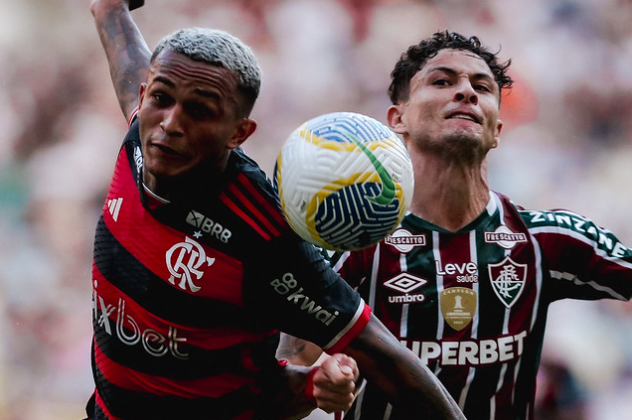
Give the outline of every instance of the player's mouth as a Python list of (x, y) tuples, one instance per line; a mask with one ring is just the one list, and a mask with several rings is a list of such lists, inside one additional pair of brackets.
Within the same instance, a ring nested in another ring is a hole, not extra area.
[(156, 149), (162, 154), (174, 157), (178, 157), (184, 159), (187, 157), (172, 148), (160, 143), (153, 142), (152, 141), (151, 146)]
[(450, 114), (445, 118), (448, 119), (461, 119), (468, 120), (474, 122), (478, 124), (481, 124), (480, 118), (476, 115), (471, 113), (459, 112), (455, 112)]

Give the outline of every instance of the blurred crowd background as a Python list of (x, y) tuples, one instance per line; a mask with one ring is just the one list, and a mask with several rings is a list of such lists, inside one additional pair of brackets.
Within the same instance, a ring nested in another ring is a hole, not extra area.
[[(490, 157), (491, 186), (529, 208), (568, 208), (588, 216), (617, 234), (627, 244), (632, 246), (632, 75), (632, 4), (625, 0), (148, 0), (145, 7), (133, 13), (151, 49), (164, 34), (185, 26), (208, 26), (227, 30), (250, 44), (259, 58), (264, 71), (262, 94), (254, 112), (260, 128), (244, 147), (269, 175), (284, 138), (304, 120), (326, 112), (353, 111), (368, 114), (384, 122), (390, 71), (402, 50), (438, 30), (448, 29), (480, 37), (486, 45), (512, 61), (511, 74), (516, 81), (513, 91), (503, 99), (504, 130), (500, 146)], [(89, 0), (25, 0), (0, 2), (0, 194), (0, 420), (33, 420), (82, 419), (84, 405), (92, 391), (89, 357), (91, 329), (91, 252), (94, 226), (103, 203), (116, 152), (127, 127), (112, 90), (107, 65), (89, 10)], [(543, 359), (539, 400), (539, 419), (603, 420), (632, 418), (632, 303), (602, 302), (558, 302), (552, 308)]]

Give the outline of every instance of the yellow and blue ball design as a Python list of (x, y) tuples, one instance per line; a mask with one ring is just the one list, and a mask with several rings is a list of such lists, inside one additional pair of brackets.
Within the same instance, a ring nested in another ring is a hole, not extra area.
[(387, 127), (377, 120), (362, 114), (347, 112), (337, 112), (319, 116), (304, 123), (291, 134), (284, 144), (276, 162), (273, 181), (286, 219), (295, 232), (307, 241), (327, 249), (343, 251), (365, 248), (380, 241), (397, 227), (407, 210), (413, 190), (413, 174), (411, 160), (401, 140)]

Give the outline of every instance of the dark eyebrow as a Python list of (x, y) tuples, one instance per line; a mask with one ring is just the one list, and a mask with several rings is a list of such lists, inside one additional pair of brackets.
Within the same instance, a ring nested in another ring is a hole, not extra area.
[[(443, 66), (437, 66), (429, 69), (428, 73), (431, 73), (437, 71), (443, 72), (450, 75), (456, 75), (457, 72), (453, 69), (449, 67)], [(475, 73), (472, 78), (479, 79), (488, 79), (492, 81), (495, 79), (487, 73), (481, 73), (483, 72), (479, 73)]]
[(201, 96), (212, 99), (220, 100), (220, 96), (217, 93), (213, 91), (209, 91), (201, 89), (195, 89), (195, 92)]
[[(199, 94), (199, 95), (207, 98), (216, 99), (220, 99), (220, 96), (216, 92), (200, 89), (195, 89), (195, 93)], [(172, 88), (176, 85), (169, 79), (163, 76), (157, 76), (153, 78), (153, 82), (158, 82)]]
[(159, 82), (166, 85), (170, 87), (174, 87), (175, 86), (173, 82), (166, 78), (161, 76), (155, 76), (153, 79), (154, 82)]

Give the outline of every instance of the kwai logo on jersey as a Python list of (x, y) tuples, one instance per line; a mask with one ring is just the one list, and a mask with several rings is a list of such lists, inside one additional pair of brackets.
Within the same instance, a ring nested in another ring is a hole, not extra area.
[(440, 304), (442, 313), (446, 322), (451, 327), (455, 330), (459, 331), (466, 327), (472, 320), (476, 309), (477, 295), (475, 291), (471, 289), (462, 287), (450, 287), (442, 291), (440, 297)]
[(514, 262), (508, 255), (504, 260), (496, 264), (489, 264), (488, 269), (492, 286), (497, 296), (508, 309), (518, 300), (524, 288), (527, 272), (527, 265)]
[(506, 249), (510, 249), (514, 247), (517, 243), (527, 242), (527, 238), (525, 234), (520, 232), (516, 233), (512, 232), (507, 226), (503, 225), (497, 227), (495, 231), (491, 232), (485, 232), (485, 243), (494, 243)]
[(211, 266), (215, 262), (215, 258), (207, 257), (204, 249), (201, 244), (190, 238), (186, 237), (184, 242), (181, 242), (174, 245), (166, 252), (166, 264), (171, 275), (169, 279), (170, 283), (175, 285), (176, 278), (180, 280), (178, 287), (184, 290), (190, 289), (193, 293), (198, 291), (202, 288), (193, 283), (194, 278), (199, 281), (205, 273), (200, 268)]
[(426, 238), (425, 234), (414, 235), (406, 229), (402, 228), (398, 228), (390, 235), (385, 238), (385, 243), (394, 247), (399, 251), (403, 253), (407, 253), (411, 251), (414, 247), (426, 245)]
[(396, 303), (401, 304), (406, 303), (421, 302), (425, 300), (425, 295), (421, 294), (408, 294), (411, 292), (427, 283), (427, 280), (413, 275), (409, 273), (404, 272), (390, 279), (383, 283), (384, 286), (398, 292), (404, 293), (404, 295), (396, 296), (388, 296), (389, 303)]
[(338, 310), (333, 311), (324, 308), (318, 304), (309, 296), (305, 293), (303, 287), (300, 287), (298, 282), (293, 273), (288, 272), (283, 274), (280, 278), (274, 279), (269, 283), (276, 293), (286, 298), (288, 302), (292, 303), (302, 311), (312, 316), (317, 320), (327, 326), (333, 322), (339, 314)]

